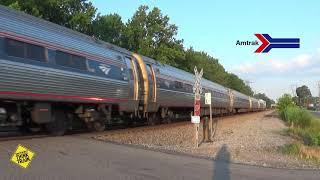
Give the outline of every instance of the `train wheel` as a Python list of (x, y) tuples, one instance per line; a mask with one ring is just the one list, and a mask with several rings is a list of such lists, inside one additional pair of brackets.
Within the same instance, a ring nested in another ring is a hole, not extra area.
[(106, 126), (104, 122), (102, 121), (94, 121), (92, 125), (93, 130), (97, 132), (103, 132), (105, 130)]
[(156, 113), (151, 113), (149, 117), (148, 118), (148, 125), (152, 126), (157, 124), (157, 118)]
[(168, 111), (168, 117), (166, 118), (166, 122), (169, 124), (173, 122), (175, 119), (175, 115), (173, 111)]
[(95, 121), (93, 122), (89, 122), (86, 124), (89, 131), (99, 132), (103, 132), (104, 131), (106, 127), (105, 123), (102, 122), (104, 121)]
[(62, 136), (66, 132), (67, 126), (67, 118), (64, 112), (60, 110), (54, 110), (52, 116), (52, 122), (46, 124), (45, 126), (47, 130), (51, 135), (58, 136)]
[(41, 127), (29, 127), (28, 130), (33, 133), (36, 133), (41, 131)]

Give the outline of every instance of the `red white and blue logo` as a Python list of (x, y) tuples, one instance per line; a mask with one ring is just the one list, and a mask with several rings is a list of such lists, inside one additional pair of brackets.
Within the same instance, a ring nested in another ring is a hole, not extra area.
[(300, 48), (300, 39), (298, 38), (273, 38), (267, 34), (255, 34), (255, 36), (263, 43), (256, 49), (255, 53), (268, 53), (271, 49), (276, 48)]

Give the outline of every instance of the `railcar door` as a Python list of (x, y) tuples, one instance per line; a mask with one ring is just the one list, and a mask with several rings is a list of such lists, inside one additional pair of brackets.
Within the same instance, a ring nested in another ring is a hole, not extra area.
[(249, 95), (249, 109), (251, 112), (252, 106), (252, 99)]
[(149, 101), (148, 112), (156, 112), (157, 110), (157, 106), (156, 102), (157, 98), (157, 93), (156, 76), (155, 71), (152, 65), (151, 64), (147, 64), (148, 77), (149, 83)]
[(148, 64), (147, 67), (148, 74), (149, 84), (149, 101), (152, 102), (156, 102), (156, 81), (155, 72), (152, 66), (153, 65)]
[(126, 64), (128, 68), (129, 82), (128, 84), (129, 102), (127, 105), (127, 111), (130, 112), (137, 112), (137, 111), (139, 107), (139, 74), (138, 74), (136, 62), (131, 58), (130, 57), (126, 57), (125, 60), (126, 60)]
[(156, 102), (156, 77), (155, 72), (151, 64), (146, 65), (143, 59), (140, 55), (133, 53), (132, 56), (131, 62), (133, 69), (135, 69), (134, 73), (136, 78), (135, 85), (134, 84), (136, 94), (135, 98), (139, 101), (139, 110), (143, 112), (143, 116), (146, 117), (148, 112), (155, 112), (157, 111)]
[(129, 82), (130, 80), (129, 89), (130, 89), (129, 94), (129, 98), (133, 100), (138, 100), (139, 98), (139, 82), (140, 80), (137, 68), (137, 64), (136, 63), (132, 58), (126, 57), (126, 63), (128, 68), (129, 74)]
[(140, 101), (140, 104), (144, 104), (143, 103), (145, 96), (145, 92), (144, 94), (145, 88), (144, 84), (145, 84), (141, 69), (139, 64), (133, 57), (132, 62), (133, 66), (135, 70), (136, 78), (135, 77), (136, 81), (135, 85), (136, 87), (136, 99)]
[(136, 67), (138, 83), (139, 98), (137, 99), (140, 100), (139, 111), (140, 109), (143, 113), (143, 117), (147, 117), (148, 108), (149, 90), (149, 82), (147, 69), (146, 64), (145, 64), (143, 59), (140, 55), (133, 53), (132, 56), (132, 60)]

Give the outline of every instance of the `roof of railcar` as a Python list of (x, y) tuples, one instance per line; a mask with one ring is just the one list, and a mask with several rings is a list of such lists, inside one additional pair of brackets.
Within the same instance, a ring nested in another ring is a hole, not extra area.
[(84, 34), (65, 27), (48, 21), (43, 19), (32, 16), (23, 12), (17, 11), (7, 7), (0, 5), (0, 12), (4, 13), (6, 15), (10, 15), (10, 18), (14, 19), (23, 23), (37, 25), (37, 27), (45, 28), (45, 30), (55, 32), (59, 34), (62, 34), (68, 37), (72, 37), (73, 38), (81, 41), (84, 43), (90, 44), (96, 46), (106, 48), (110, 50), (116, 51), (127, 55), (131, 55), (132, 54), (130, 51), (107, 42), (102, 41), (90, 36)]

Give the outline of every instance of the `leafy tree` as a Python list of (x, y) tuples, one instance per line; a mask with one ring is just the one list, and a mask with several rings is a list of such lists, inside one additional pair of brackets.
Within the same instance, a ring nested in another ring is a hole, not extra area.
[(306, 103), (312, 99), (312, 95), (310, 90), (306, 85), (302, 85), (304, 86), (299, 87), (296, 89), (296, 93), (298, 97), (299, 105), (307, 106), (306, 105)]
[(200, 69), (202, 68), (204, 72), (204, 78), (208, 79), (220, 84), (225, 85), (227, 84), (225, 80), (226, 78), (226, 74), (225, 70), (221, 64), (219, 63), (218, 59), (216, 59), (204, 52), (194, 51), (192, 47), (186, 51), (184, 60), (178, 63), (178, 68), (180, 68), (191, 73), (194, 73), (194, 67), (196, 66)]
[(93, 34), (98, 38), (104, 41), (112, 43), (116, 45), (121, 46), (121, 40), (123, 31), (125, 27), (124, 23), (122, 22), (121, 18), (122, 17), (117, 14), (102, 15), (102, 17), (99, 13), (96, 18), (93, 22)]
[(281, 96), (277, 101), (277, 109), (279, 112), (282, 119), (286, 119), (285, 114), (286, 109), (290, 107), (295, 107), (295, 103), (294, 103), (293, 99), (290, 94), (285, 94)]
[(204, 78), (215, 82), (222, 85), (238, 91), (251, 96), (253, 95), (253, 92), (250, 87), (245, 84), (239, 77), (234, 74), (226, 72), (223, 66), (220, 64), (218, 59), (212, 57), (206, 53), (204, 52), (194, 51), (192, 47), (186, 51), (185, 60), (181, 62), (179, 62), (179, 66), (178, 67), (189, 72), (193, 73), (193, 69), (195, 65), (199, 68), (202, 68), (204, 72)]
[(310, 89), (305, 85), (302, 86), (297, 88), (296, 91), (298, 97), (303, 98), (312, 97)]
[(238, 91), (250, 96), (253, 96), (253, 92), (251, 88), (247, 85), (246, 85), (242, 79), (241, 79), (236, 75), (232, 73), (228, 74), (228, 83), (227, 87), (231, 88)]
[(272, 106), (270, 105), (275, 103), (275, 101), (266, 96), (264, 93), (257, 93), (259, 94), (255, 94), (254, 97), (258, 99), (262, 99), (262, 100), (266, 101), (266, 106), (269, 108)]
[(5, 0), (0, 2), (0, 4), (19, 10), (37, 17), (40, 17), (44, 19), (60, 25), (65, 26), (74, 30), (87, 34), (92, 35), (92, 21), (96, 13), (96, 9), (91, 2), (87, 2), (87, 0), (27, 0), (29, 1), (21, 0)]
[(292, 98), (294, 102), (294, 103), (298, 105), (299, 103), (299, 98), (297, 96), (293, 96)]
[(183, 45), (181, 40), (176, 39), (177, 31), (177, 26), (169, 23), (169, 17), (161, 13), (160, 9), (154, 7), (150, 12), (148, 6), (140, 6), (136, 12), (131, 19), (127, 22), (126, 27), (124, 32), (123, 43), (124, 47), (130, 50), (158, 60), (160, 62), (172, 65), (176, 65), (175, 60), (184, 58), (184, 54)]

